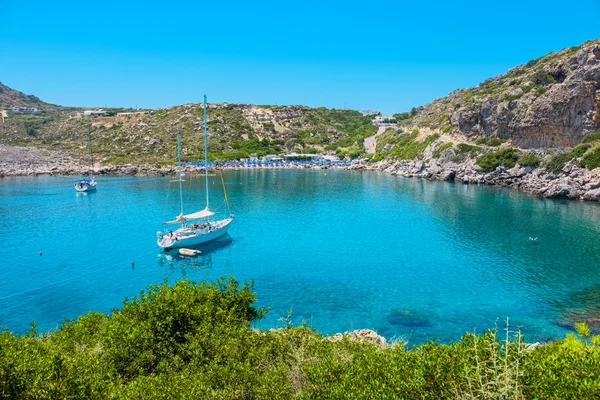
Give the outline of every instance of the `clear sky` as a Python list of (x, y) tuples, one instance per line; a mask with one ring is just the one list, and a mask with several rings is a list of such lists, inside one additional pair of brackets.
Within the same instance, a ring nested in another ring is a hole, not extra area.
[(388, 113), (404, 111), (443, 96), (457, 88), (469, 87), (544, 54), (600, 37), (600, 0), (580, 0), (570, 3), (550, 1), (411, 1), (330, 2), (324, 1), (194, 1), (190, 2), (118, 1), (24, 1), (0, 0), (0, 82), (46, 101), (63, 105), (144, 107), (153, 108), (200, 101), (205, 92), (211, 102), (236, 102), (262, 104), (299, 104), (333, 108), (372, 109)]

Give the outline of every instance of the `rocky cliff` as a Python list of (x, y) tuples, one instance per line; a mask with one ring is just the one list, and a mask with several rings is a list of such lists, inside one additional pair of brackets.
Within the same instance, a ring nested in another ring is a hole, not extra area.
[(514, 146), (524, 148), (570, 147), (578, 144), (585, 134), (600, 127), (600, 38), (577, 46), (552, 53), (511, 69), (507, 73), (487, 80), (473, 88), (458, 90), (413, 111), (414, 116), (403, 123), (406, 127), (430, 128), (467, 141), (479, 136), (496, 137), (511, 141)]

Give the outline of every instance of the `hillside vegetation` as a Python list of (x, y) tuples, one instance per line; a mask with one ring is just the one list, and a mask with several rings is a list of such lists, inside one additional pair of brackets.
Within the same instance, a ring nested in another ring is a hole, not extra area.
[[(365, 138), (374, 134), (377, 130), (371, 123), (371, 117), (363, 116), (359, 111), (293, 106), (259, 106), (240, 104), (208, 104), (208, 122), (210, 157), (214, 159), (236, 159), (253, 155), (279, 154), (290, 151), (306, 152), (333, 151), (341, 153), (358, 149), (358, 155), (362, 154), (362, 143)], [(176, 155), (176, 131), (182, 132), (182, 155), (185, 160), (196, 160), (202, 157), (203, 106), (198, 104), (187, 104), (148, 112), (146, 115), (114, 116), (91, 118), (92, 141), (95, 157), (105, 163), (172, 163)], [(47, 112), (34, 115), (12, 114), (5, 124), (0, 124), (0, 144), (46, 147), (64, 150), (73, 155), (85, 156), (87, 118), (72, 118), (76, 112)]]
[(266, 311), (252, 306), (256, 299), (251, 286), (239, 284), (231, 278), (213, 283), (180, 281), (172, 285), (153, 285), (109, 314), (92, 312), (73, 321), (66, 321), (54, 332), (41, 334), (33, 327), (24, 335), (15, 335), (5, 330), (0, 335), (0, 397), (16, 399), (97, 399), (116, 398), (131, 399), (198, 398), (225, 399), (336, 399), (344, 398), (409, 399), (590, 399), (600, 397), (600, 337), (592, 335), (584, 323), (577, 324), (578, 335), (569, 334), (565, 340), (538, 346), (527, 346), (517, 331), (491, 331), (480, 335), (466, 334), (457, 342), (449, 344), (428, 343), (408, 349), (402, 342), (390, 345), (343, 338), (338, 340), (327, 339), (306, 326), (293, 327), (287, 319), (283, 328), (265, 331), (251, 329), (250, 324), (264, 315)]

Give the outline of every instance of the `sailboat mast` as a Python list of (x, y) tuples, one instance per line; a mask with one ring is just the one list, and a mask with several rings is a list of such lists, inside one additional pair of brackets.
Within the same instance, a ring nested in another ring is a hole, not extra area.
[[(181, 166), (180, 144), (180, 132), (178, 132), (177, 135), (177, 142), (178, 164), (179, 185), (180, 197), (180, 202), (181, 214), (183, 217), (183, 199), (182, 182), (182, 178), (181, 173), (182, 175)], [(184, 224), (182, 220), (182, 227), (183, 225)]]
[(208, 182), (208, 176), (209, 172), (208, 165), (208, 158), (207, 135), (207, 97), (208, 96), (204, 95), (204, 120), (203, 118), (204, 126), (204, 142), (205, 164), (205, 182), (206, 204), (206, 209), (208, 209), (209, 205)]
[(92, 121), (88, 120), (88, 130), (87, 134), (88, 138), (88, 176), (91, 177), (91, 122)]

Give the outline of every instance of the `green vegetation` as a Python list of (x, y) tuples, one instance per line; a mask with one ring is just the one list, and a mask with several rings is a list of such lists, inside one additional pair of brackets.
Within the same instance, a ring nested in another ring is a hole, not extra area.
[(433, 155), (433, 158), (439, 158), (442, 152), (447, 149), (450, 148), (452, 148), (454, 144), (451, 142), (447, 142), (445, 143), (439, 147)]
[(563, 340), (534, 347), (526, 345), (521, 334), (510, 330), (507, 320), (505, 331), (491, 330), (480, 335), (466, 334), (456, 342), (448, 344), (427, 343), (407, 349), (403, 343), (383, 347), (369, 342), (351, 341), (346, 337), (339, 341), (327, 340), (305, 325), (293, 327), (290, 315), (282, 320), (283, 328), (266, 331), (250, 329), (250, 323), (264, 316), (266, 310), (253, 307), (256, 299), (251, 285), (241, 285), (231, 278), (212, 283), (183, 280), (171, 285), (154, 285), (109, 314), (91, 312), (75, 321), (66, 321), (54, 332), (40, 335), (34, 324), (25, 335), (15, 335), (5, 330), (0, 333), (0, 393), (6, 398), (140, 399), (180, 398), (251, 399), (308, 399), (379, 398), (428, 399), (466, 398), (573, 399), (596, 398), (600, 390), (600, 337), (592, 335), (586, 323), (577, 323), (577, 334), (571, 333)]
[(472, 158), (480, 154), (482, 150), (481, 147), (476, 146), (465, 143), (460, 143), (456, 146), (455, 153), (454, 162), (459, 163), (464, 162), (468, 158)]
[(410, 119), (410, 118), (414, 115), (409, 112), (401, 112), (403, 113), (399, 113), (393, 114), (393, 118), (397, 120), (397, 121), (401, 121)]
[(519, 157), (518, 149), (513, 148), (507, 148), (487, 153), (480, 157), (477, 162), (477, 165), (484, 169), (487, 172), (491, 172), (495, 170), (498, 166), (502, 165), (508, 168), (514, 167)]
[(572, 160), (581, 157), (593, 146), (589, 143), (582, 143), (570, 150), (554, 155), (546, 164), (545, 169), (555, 174), (560, 173), (567, 163)]
[(538, 167), (540, 164), (542, 160), (541, 158), (532, 153), (526, 153), (517, 160), (518, 164), (525, 167), (529, 166), (530, 167)]
[(384, 157), (388, 157), (400, 160), (412, 160), (421, 157), (425, 149), (432, 143), (439, 138), (438, 134), (431, 135), (421, 142), (416, 139), (419, 134), (419, 130), (415, 130), (410, 134), (405, 134), (403, 133), (396, 136), (392, 133), (388, 133), (387, 136), (382, 135), (379, 137), (383, 140), (378, 140), (377, 148), (379, 148), (389, 144), (393, 145), (392, 149), (386, 152), (382, 150), (377, 152)]
[(589, 143), (597, 141), (600, 141), (600, 129), (597, 130), (592, 132), (591, 132), (585, 135), (581, 143)]
[(582, 158), (581, 165), (591, 170), (600, 167), (600, 145), (596, 145), (596, 146), (592, 148), (584, 154)]
[(555, 81), (554, 77), (544, 70), (542, 69), (538, 69), (532, 76), (532, 80), (535, 84), (539, 85), (544, 86), (554, 83)]
[(481, 137), (477, 139), (476, 138), (475, 143), (479, 145), (484, 145), (494, 147), (496, 147), (500, 145), (506, 141), (497, 137)]
[(510, 95), (506, 95), (504, 98), (505, 101), (513, 101), (518, 99), (522, 97), (524, 93), (519, 93), (521, 94)]

